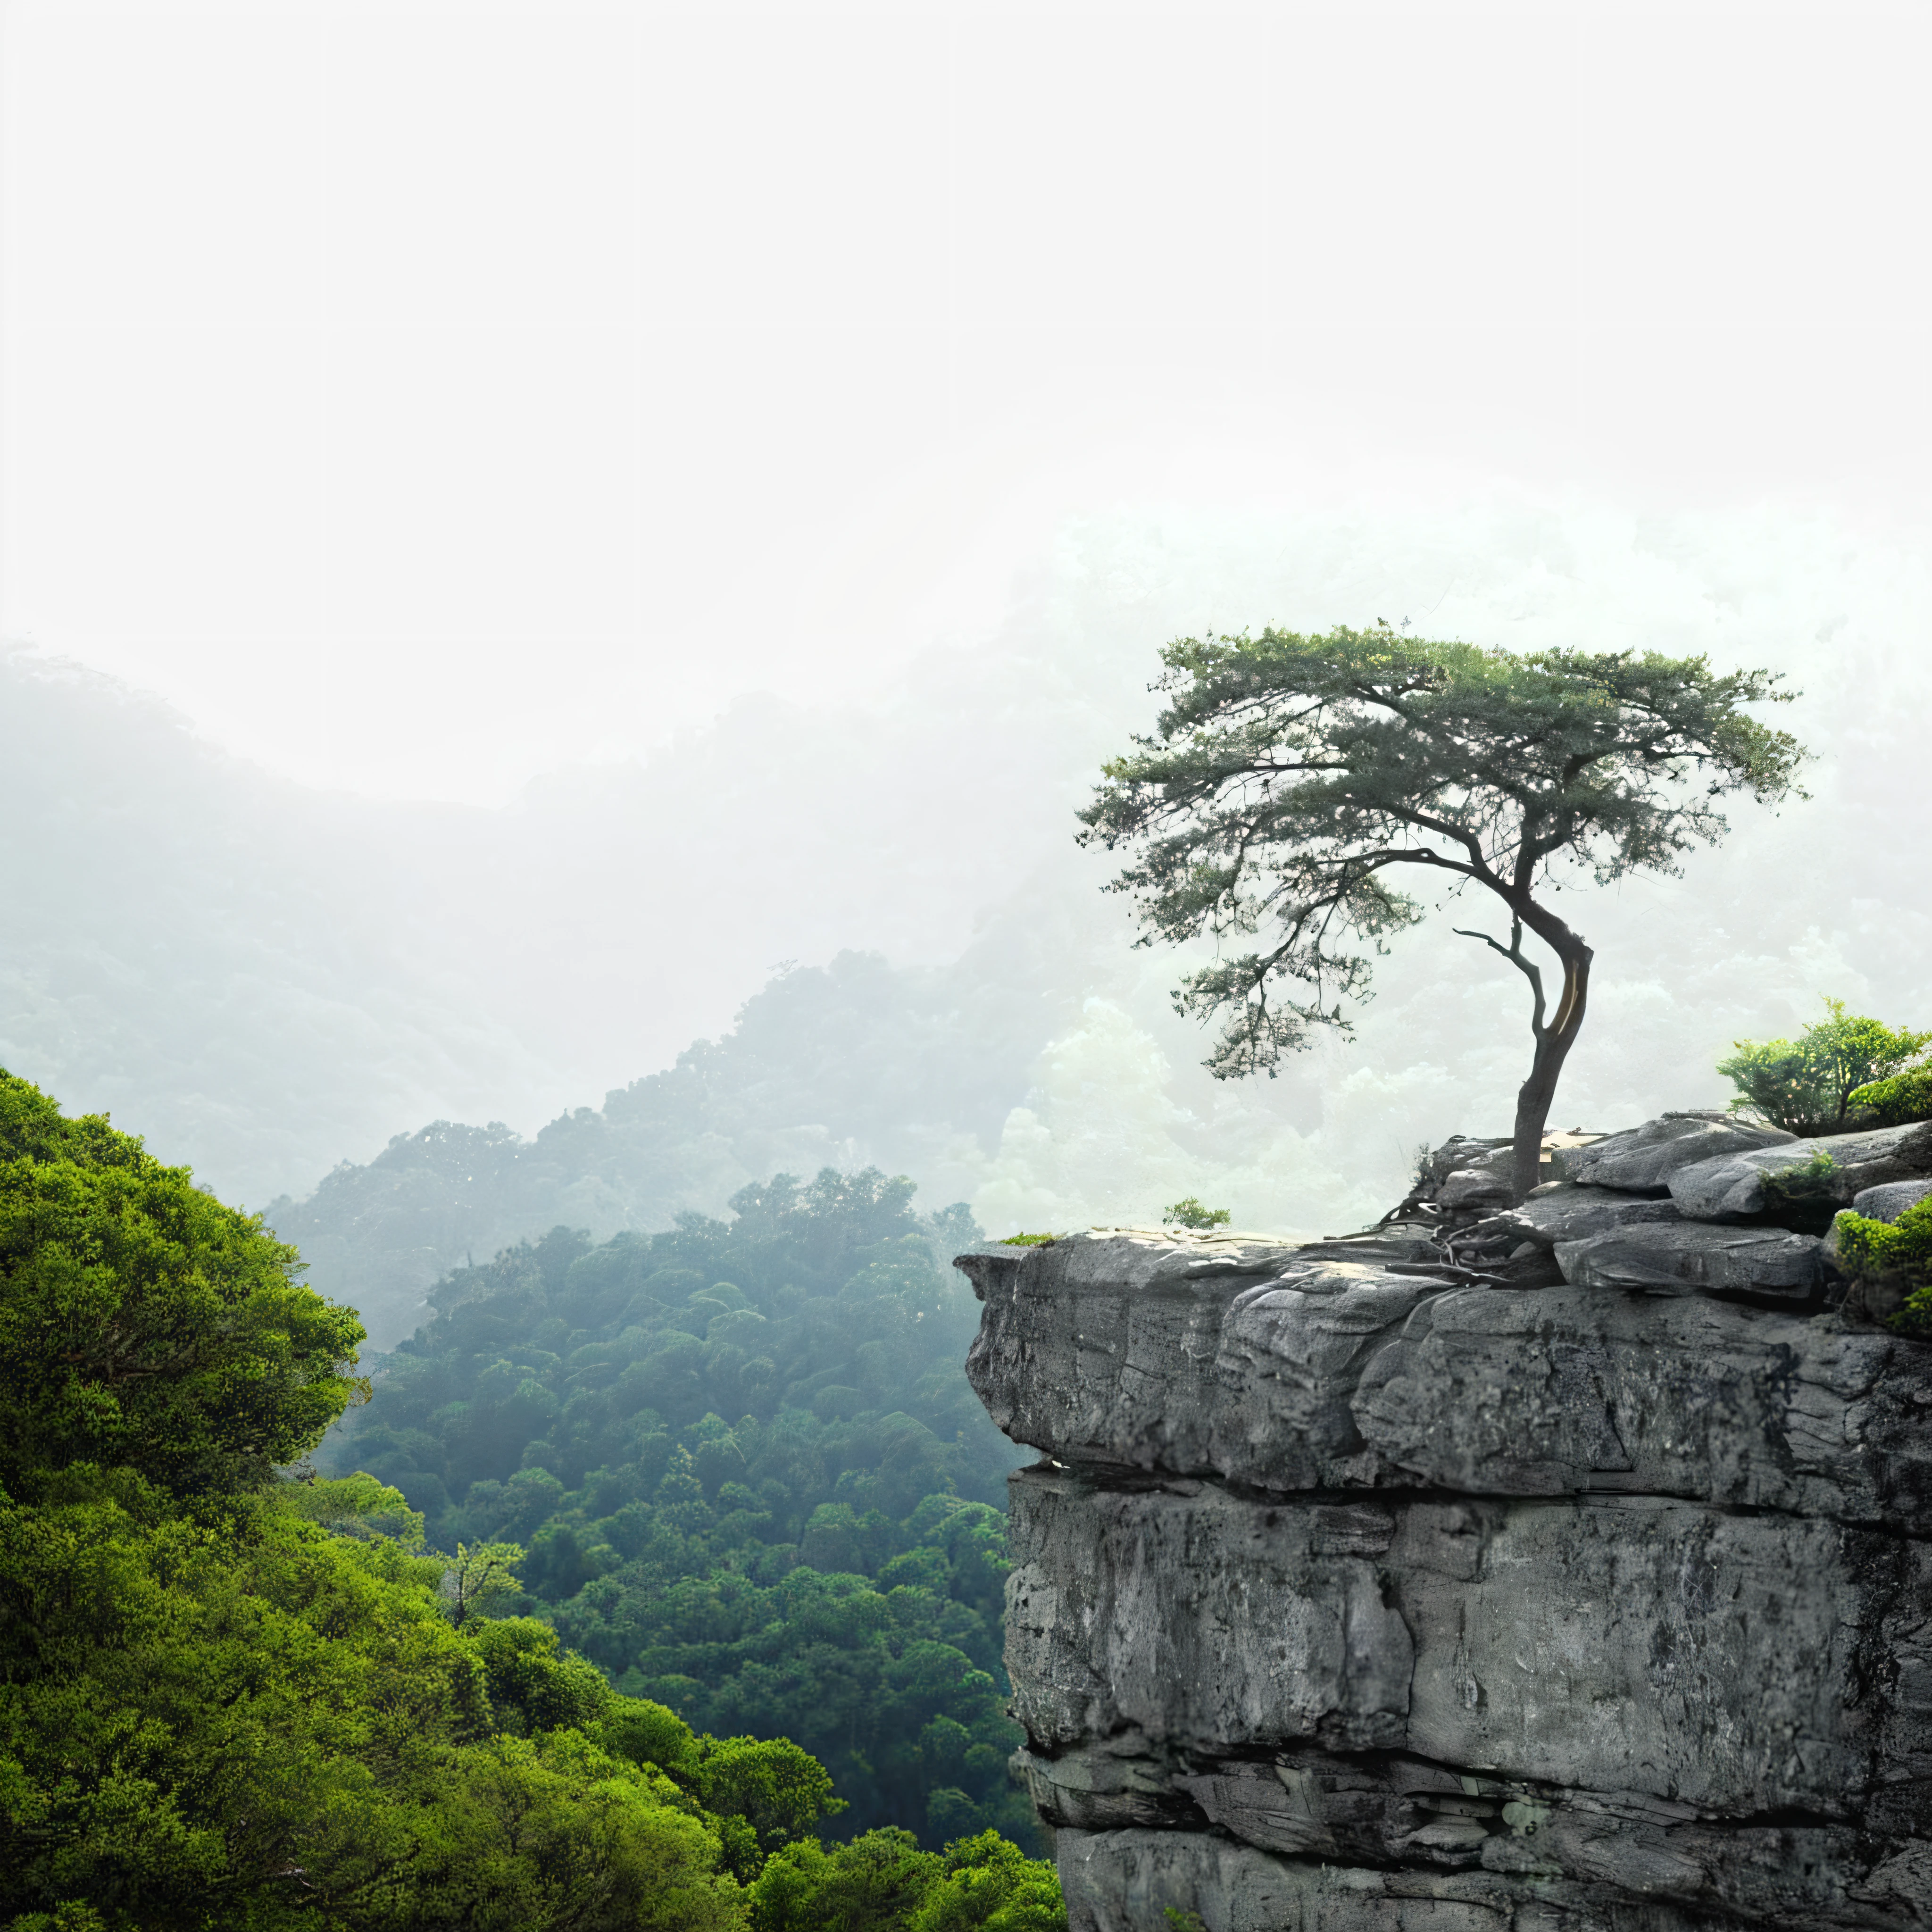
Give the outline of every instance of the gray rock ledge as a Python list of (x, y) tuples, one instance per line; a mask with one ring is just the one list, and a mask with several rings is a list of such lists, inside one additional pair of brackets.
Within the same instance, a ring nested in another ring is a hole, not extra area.
[(1556, 1154), (1552, 1162), (1558, 1180), (1638, 1193), (1662, 1192), (1676, 1170), (1718, 1156), (1733, 1156), (1792, 1142), (1793, 1136), (1775, 1128), (1753, 1126), (1729, 1118), (1688, 1114), (1666, 1115), (1628, 1132), (1612, 1135), (1576, 1150)]
[[(1456, 1494), (1550, 1496), (1597, 1490), (1643, 1492), (1903, 1528), (1932, 1522), (1932, 1348), (1879, 1330), (1848, 1331), (1834, 1320), (1683, 1294), (1681, 1300), (1576, 1286), (1520, 1292), (1472, 1287), (1273, 1244), (1181, 1240), (1148, 1232), (1074, 1237), (1006, 1257), (961, 1256), (986, 1304), (966, 1373), (996, 1424), (1012, 1438), (1065, 1462), (1214, 1478), (1264, 1492), (1427, 1488)], [(1791, 1242), (1781, 1231), (1691, 1230)]]
[[(1051, 1826), (1076, 1932), (1172, 1932), (1168, 1907), (1228, 1932), (1688, 1932), (1924, 1927), (1932, 1920), (1932, 1348), (1771, 1296), (1816, 1282), (1820, 1244), (1780, 1229), (1670, 1219), (1683, 1204), (1595, 1186), (1616, 1222), (1556, 1246), (1583, 1282), (1516, 1292), (1428, 1272), (1426, 1245), (1405, 1239), (1315, 1245), (1125, 1229), (960, 1258), (986, 1304), (968, 1372), (999, 1426), (1053, 1460), (1013, 1478), (1007, 1658), (1028, 1743), (1016, 1762)], [(1860, 1151), (1862, 1169), (1917, 1159), (1910, 1137)], [(1798, 1149), (1791, 1142), (1686, 1164), (1670, 1176)], [(1546, 1190), (1552, 1234), (1585, 1184)]]
[(1588, 1238), (1556, 1244), (1555, 1254), (1565, 1282), (1576, 1286), (1634, 1289), (1655, 1295), (1714, 1292), (1751, 1293), (1804, 1303), (1816, 1295), (1823, 1279), (1820, 1239), (1774, 1228), (1718, 1226), (1678, 1220), (1675, 1225), (1630, 1225)]
[(1848, 1205), (1860, 1192), (1886, 1184), (1932, 1176), (1932, 1121), (1852, 1134), (1785, 1142), (1754, 1150), (1722, 1155), (1679, 1168), (1669, 1176), (1669, 1192), (1682, 1214), (1689, 1218), (1714, 1222), (1736, 1221), (1764, 1214), (1768, 1204), (1763, 1186), (1767, 1176), (1806, 1166), (1822, 1154), (1833, 1165), (1818, 1180), (1823, 1195), (1840, 1205)]

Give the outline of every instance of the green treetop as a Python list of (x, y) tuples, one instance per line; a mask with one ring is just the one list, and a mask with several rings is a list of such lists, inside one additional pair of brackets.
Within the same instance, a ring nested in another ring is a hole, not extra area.
[(255, 1488), (312, 1448), (364, 1386), (350, 1374), (364, 1331), (353, 1311), (331, 1305), (299, 1282), (296, 1251), (197, 1187), (188, 1168), (166, 1166), (100, 1116), (68, 1119), (36, 1087), (0, 1070), (0, 1484), (17, 1496), (33, 1493), (39, 1473), (77, 1461), (124, 1467), (178, 1495)]
[[(847, 1924), (854, 1902), (878, 1932), (1065, 1932), (1053, 1874), (992, 1833), (952, 1833), (945, 1853), (906, 1852), (899, 1834), (825, 1851), (815, 1834), (838, 1804), (826, 1768), (786, 1738), (700, 1736), (663, 1704), (623, 1695), (544, 1622), (489, 1614), (514, 1586), (514, 1545), (464, 1544), (452, 1560), (421, 1552), (423, 1522), (403, 1494), (365, 1473), (262, 1480), (308, 1448), (350, 1397), (356, 1320), (296, 1283), (292, 1252), (100, 1120), (69, 1120), (26, 1082), (0, 1076), (0, 1925), (30, 1932), (745, 1932), (767, 1890), (801, 1927)], [(929, 1674), (941, 1645), (910, 1660)], [(766, 1684), (800, 1674), (796, 1654)]]
[[(1562, 1068), (1585, 1018), (1592, 950), (1549, 904), (1550, 891), (1581, 869), (1605, 884), (1634, 871), (1675, 872), (1684, 850), (1729, 830), (1715, 801), (1734, 791), (1773, 802), (1791, 792), (1804, 750), (1746, 712), (1747, 704), (1789, 700), (1767, 670), (1718, 674), (1702, 658), (1558, 649), (1526, 654), (1409, 638), (1382, 625), (1372, 630), (1180, 639), (1162, 652), (1168, 708), (1132, 752), (1108, 764), (1080, 838), (1135, 854), (1112, 887), (1135, 894), (1146, 943), (1209, 936), (1228, 951), (1182, 980), (1177, 1010), (1225, 1022), (1208, 1067), (1220, 1078), (1268, 1071), (1321, 1026), (1349, 1030), (1343, 1002), (1367, 995), (1372, 952), (1424, 914), (1405, 884), (1433, 876), (1455, 894), (1474, 886), (1492, 896), (1508, 922), (1508, 941), (1471, 932), (1524, 974), (1532, 993), (1532, 1066), (1519, 1093), (1514, 1138), (1518, 1198), (1534, 1184), (1540, 1144)], [(1553, 953), (1561, 976), (1552, 1004), (1525, 932)]]

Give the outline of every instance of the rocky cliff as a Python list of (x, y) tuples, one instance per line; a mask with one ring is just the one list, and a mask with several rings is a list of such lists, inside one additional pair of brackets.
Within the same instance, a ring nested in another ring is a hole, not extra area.
[(1013, 1478), (1007, 1657), (1028, 1742), (1018, 1760), (1056, 1841), (1075, 1932), (1692, 1932), (1692, 1928), (1920, 1926), (1932, 1920), (1932, 1351), (1845, 1306), (1827, 1234), (1833, 1210), (1851, 1203), (1889, 1219), (1932, 1186), (1932, 1125), (1810, 1142), (1684, 1115), (1557, 1154), (1555, 1180), (1510, 1211), (1491, 1143), (1454, 1143), (1398, 1220), (1373, 1238), (1292, 1247), (1257, 1238), (1121, 1230), (960, 1258), (986, 1305), (968, 1372), (997, 1423), (1044, 1456)]

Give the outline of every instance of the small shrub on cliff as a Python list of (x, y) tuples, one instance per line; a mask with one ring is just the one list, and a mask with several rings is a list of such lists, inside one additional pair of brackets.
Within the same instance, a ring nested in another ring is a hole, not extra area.
[(1932, 1118), (1932, 1066), (1921, 1066), (1857, 1088), (1849, 1098), (1851, 1106), (1859, 1113), (1870, 1115), (1882, 1126), (1894, 1126)]
[(1846, 1131), (1864, 1109), (1859, 1096), (1906, 1069), (1932, 1042), (1932, 1033), (1893, 1029), (1868, 1016), (1847, 1015), (1843, 1000), (1826, 998), (1829, 1018), (1805, 1029), (1796, 1041), (1736, 1042), (1734, 1054), (1717, 1067), (1738, 1090), (1732, 1110), (1754, 1112), (1787, 1131), (1804, 1136)]
[(1901, 1214), (1895, 1222), (1886, 1222), (1848, 1213), (1838, 1217), (1835, 1238), (1839, 1268), (1856, 1279), (1871, 1281), (1892, 1276), (1908, 1293), (1904, 1305), (1890, 1320), (1893, 1327), (1906, 1334), (1932, 1337), (1932, 1197), (1928, 1197)]
[(1766, 1174), (1762, 1183), (1767, 1217), (1798, 1232), (1821, 1235), (1832, 1226), (1839, 1203), (1831, 1183), (1837, 1166), (1829, 1152), (1820, 1148), (1803, 1164)]
[(1165, 1209), (1162, 1218), (1163, 1226), (1176, 1226), (1192, 1230), (1204, 1230), (1231, 1223), (1232, 1211), (1223, 1208), (1209, 1209), (1195, 1197), (1187, 1197)]

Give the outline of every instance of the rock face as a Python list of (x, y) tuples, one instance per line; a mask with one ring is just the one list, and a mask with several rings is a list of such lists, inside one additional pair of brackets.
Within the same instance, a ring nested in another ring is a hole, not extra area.
[[(1932, 1904), (1932, 1348), (1846, 1322), (1819, 1240), (1772, 1223), (1689, 1218), (1678, 1177), (1790, 1149), (1809, 1172), (1810, 1143), (1726, 1144), (1671, 1131), (1631, 1150), (1646, 1162), (1690, 1142), (1700, 1160), (1594, 1167), (1630, 1188), (1575, 1174), (1519, 1208), (1565, 1280), (1532, 1289), (1480, 1285), (1406, 1238), (1299, 1249), (1258, 1239), (1123, 1231), (961, 1258), (986, 1305), (968, 1372), (999, 1426), (1044, 1458), (1013, 1478), (1007, 1658), (1028, 1744), (1016, 1761), (1057, 1840), (1074, 1932), (1170, 1932), (1169, 1908), (1222, 1932), (1685, 1932), (1702, 1928), (1923, 1926)], [(1928, 1136), (1835, 1162), (1844, 1169), (1932, 1162)]]
[(1816, 1174), (1805, 1177), (1820, 1198), (1844, 1207), (1860, 1192), (1881, 1185), (1924, 1177), (1932, 1172), (1932, 1121), (1825, 1138), (1796, 1140), (1739, 1154), (1722, 1155), (1678, 1168), (1670, 1175), (1669, 1190), (1680, 1212), (1688, 1217), (1715, 1221), (1739, 1221), (1777, 1210), (1766, 1183), (1782, 1177), (1789, 1184), (1803, 1168), (1817, 1167)]
[(1816, 1238), (1774, 1228), (1717, 1226), (1681, 1222), (1672, 1224), (1638, 1224), (1555, 1246), (1558, 1263), (1567, 1281), (1588, 1287), (1638, 1288), (1652, 1293), (1688, 1294), (1712, 1289), (1756, 1291), (1803, 1303), (1815, 1296), (1822, 1282), (1821, 1241)]
[(1639, 1193), (1664, 1191), (1672, 1174), (1682, 1168), (1718, 1157), (1738, 1156), (1794, 1142), (1794, 1136), (1780, 1130), (1753, 1127), (1723, 1117), (1685, 1113), (1666, 1116), (1629, 1132), (1606, 1137), (1556, 1161), (1560, 1179)]

